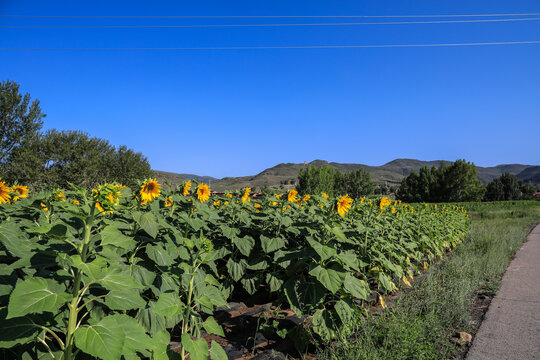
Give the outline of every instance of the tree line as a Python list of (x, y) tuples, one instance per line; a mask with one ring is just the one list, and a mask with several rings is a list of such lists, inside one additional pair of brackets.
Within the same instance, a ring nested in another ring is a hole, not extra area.
[(47, 188), (67, 187), (71, 183), (88, 188), (94, 187), (99, 183), (116, 181), (128, 185), (135, 185), (135, 180), (152, 176), (150, 165), (145, 156), (124, 146), (115, 147), (106, 140), (91, 136), (84, 132), (73, 130), (49, 130), (42, 132), (43, 120), (47, 115), (41, 111), (38, 99), (32, 101), (28, 93), (22, 95), (19, 91), (20, 85), (12, 81), (1, 81), (0, 86), (0, 177), (9, 182), (27, 185), (36, 190)]

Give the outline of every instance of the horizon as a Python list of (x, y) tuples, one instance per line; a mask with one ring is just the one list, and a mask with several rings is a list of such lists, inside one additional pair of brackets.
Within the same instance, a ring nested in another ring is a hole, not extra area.
[[(251, 176), (255, 176), (268, 169), (276, 166), (282, 164), (302, 164), (305, 162), (281, 162), (278, 163), (255, 172), (256, 173), (247, 174), (233, 175), (221, 177), (217, 177), (210, 174), (200, 174), (182, 171), (178, 172), (174, 172), (165, 170), (157, 169), (152, 168), (153, 171), (157, 171), (178, 174), (184, 174), (200, 176), (206, 176), (215, 178), (216, 180), (220, 180), (224, 178), (229, 178)], [(330, 161), (322, 159), (315, 159), (307, 162), (308, 166), (312, 161), (325, 161), (329, 163), (350, 164), (357, 164), (369, 166), (378, 167), (383, 166), (391, 162), (398, 160), (413, 160), (425, 162), (437, 162), (441, 161), (448, 162), (454, 162), (461, 159), (451, 160), (443, 160), (439, 159), (435, 160), (427, 160), (407, 158), (397, 158), (386, 162), (380, 165), (373, 165), (360, 162), (351, 162), (347, 163), (336, 161)], [(472, 162), (476, 167), (488, 168), (500, 166), (515, 165), (529, 166), (532, 167), (540, 166), (536, 164), (512, 163), (504, 163), (492, 165), (480, 165), (468, 159), (462, 159), (468, 162)]]
[[(91, 4), (8, 0), (0, 3), (0, 15), (55, 16), (59, 18), (0, 16), (0, 80), (11, 80), (20, 84), (20, 91), (38, 100), (45, 115), (43, 129), (80, 130), (118, 146), (123, 145), (147, 156), (152, 168), (174, 173), (205, 174), (218, 178), (253, 175), (285, 161), (299, 163), (312, 159), (380, 166), (394, 159), (464, 159), (484, 168), (504, 164), (540, 164), (538, 142), (534, 132), (540, 120), (540, 67), (540, 43), (495, 45), (373, 48), (293, 48), (304, 46), (370, 46), (531, 42), (540, 41), (540, 15), (540, 5), (533, 0), (436, 3), (424, 1), (410, 5), (394, 0), (389, 3), (325, 3), (273, 1), (260, 2), (236, 1), (225, 3), (215, 0), (195, 3), (165, 2), (150, 5), (143, 1), (95, 2)], [(214, 16), (320, 16), (360, 16), (352, 19), (299, 18), (210, 18)], [(92, 48), (195, 48), (199, 50), (57, 50)], [(112, 26), (202, 26), (208, 27), (162, 28), (106, 28)], [(205, 19), (143, 18), (149, 16), (209, 16)], [(336, 23), (363, 23), (363, 25), (329, 25), (289, 26), (293, 24)], [(46, 48), (50, 50), (7, 50), (11, 48)], [(251, 49), (216, 50), (220, 47), (246, 47)], [(108, 16), (137, 16), (142, 18), (104, 18)], [(60, 16), (85, 16), (89, 18), (64, 18)], [(253, 47), (294, 47), (255, 49)]]

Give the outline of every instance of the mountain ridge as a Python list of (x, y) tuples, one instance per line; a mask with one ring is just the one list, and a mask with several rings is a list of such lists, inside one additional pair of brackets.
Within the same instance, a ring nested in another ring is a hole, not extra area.
[[(226, 177), (219, 179), (209, 176), (202, 176), (191, 174), (179, 174), (161, 171), (154, 171), (154, 176), (162, 181), (166, 180), (174, 184), (179, 184), (188, 179), (193, 179), (211, 184), (213, 190), (221, 191), (239, 189), (246, 186), (253, 187), (277, 187), (281, 186), (290, 187), (296, 183), (299, 171), (306, 166), (321, 166), (328, 165), (345, 172), (363, 169), (369, 172), (376, 183), (392, 185), (398, 185), (402, 179), (413, 171), (417, 171), (424, 166), (435, 166), (439, 167), (443, 164), (450, 165), (453, 161), (441, 160), (426, 161), (414, 159), (398, 158), (379, 166), (375, 166), (356, 163), (340, 163), (317, 159), (307, 163), (281, 163), (266, 169), (254, 175), (235, 177)], [(540, 166), (520, 164), (501, 164), (490, 167), (477, 166), (477, 175), (481, 182), (486, 184), (506, 172), (516, 175), (520, 180), (538, 185), (540, 181)]]

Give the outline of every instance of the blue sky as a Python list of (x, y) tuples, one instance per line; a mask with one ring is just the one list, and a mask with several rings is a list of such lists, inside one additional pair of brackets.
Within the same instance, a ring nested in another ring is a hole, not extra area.
[[(484, 167), (504, 163), (540, 164), (538, 133), (540, 122), (540, 44), (517, 45), (399, 48), (129, 51), (26, 51), (0, 50), (0, 80), (13, 80), (40, 102), (46, 115), (45, 128), (81, 130), (110, 141), (114, 145), (125, 145), (146, 155), (154, 169), (223, 177), (255, 174), (280, 162), (299, 162), (323, 159), (330, 161), (381, 165), (396, 158), (438, 159), (451, 160), (464, 158)], [(75, 48), (281, 46), (406, 44), (493, 42), (540, 40), (540, 20), (510, 22), (347, 26), (129, 29), (0, 29), (0, 48), (38, 47)], [(155, 15), (221, 16), (226, 15), (410, 15), (540, 13), (539, 1), (275, 1), (30, 1), (0, 0), (0, 14), (23, 15), (144, 16)], [(243, 19), (108, 19), (0, 18), (0, 26), (87, 26), (209, 24), (255, 24), (440, 20), (454, 20), (463, 18)]]

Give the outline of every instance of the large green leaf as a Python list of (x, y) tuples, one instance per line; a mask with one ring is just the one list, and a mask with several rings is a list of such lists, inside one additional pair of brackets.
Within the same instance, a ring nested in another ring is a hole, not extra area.
[(81, 351), (104, 360), (118, 360), (122, 355), (126, 337), (121, 323), (120, 325), (115, 317), (110, 316), (104, 318), (96, 324), (79, 327), (74, 334), (75, 344)]
[(346, 291), (350, 293), (353, 297), (365, 300), (367, 299), (369, 292), (369, 287), (366, 283), (347, 273), (344, 280), (344, 287)]
[(116, 290), (135, 289), (141, 289), (144, 287), (134, 280), (128, 272), (123, 270), (119, 268), (110, 268), (106, 270), (106, 274), (100, 279), (99, 284), (105, 288), (112, 291)]
[(5, 247), (12, 255), (20, 258), (24, 258), (30, 256), (32, 251), (33, 245), (31, 241), (27, 237), (17, 224), (10, 222), (5, 222), (0, 225), (0, 241)]
[(331, 247), (322, 244), (315, 240), (311, 237), (307, 237), (306, 239), (310, 245), (317, 253), (320, 257), (322, 261), (324, 261), (335, 256), (336, 256), (337, 253), (335, 249)]
[(325, 309), (318, 309), (314, 314), (312, 320), (312, 327), (315, 333), (317, 333), (323, 340), (327, 342), (334, 338), (338, 327), (336, 323), (337, 317), (334, 311), (329, 310)]
[(260, 239), (261, 245), (264, 252), (268, 254), (268, 253), (273, 252), (282, 248), (285, 247), (285, 240), (277, 237), (269, 238), (261, 234)]
[(250, 255), (251, 251), (254, 247), (255, 241), (251, 236), (245, 236), (242, 238), (235, 238), (233, 241), (236, 246), (242, 254), (246, 256), (246, 257)]
[(359, 271), (360, 271), (358, 257), (354, 252), (355, 251), (349, 251), (345, 252), (342, 252), (337, 255), (338, 259), (342, 261), (345, 265), (354, 270)]
[(8, 307), (8, 319), (34, 313), (50, 312), (57, 313), (61, 306), (71, 299), (71, 295), (64, 292), (64, 286), (51, 279), (47, 279), (37, 277), (28, 279), (18, 283), (10, 296)]
[(176, 255), (165, 249), (160, 245), (148, 245), (146, 248), (146, 252), (150, 259), (151, 259), (159, 266), (169, 266), (173, 264), (176, 257)]
[(122, 289), (120, 290), (110, 291), (105, 298), (105, 304), (112, 310), (126, 310), (143, 308), (147, 303), (140, 297), (138, 289)]
[(229, 273), (231, 277), (234, 281), (237, 281), (241, 279), (244, 274), (247, 267), (247, 262), (243, 259), (237, 260), (236, 262), (233, 258), (229, 258), (226, 265)]
[(213, 334), (218, 335), (223, 337), (225, 336), (222, 328), (211, 315), (202, 323), (204, 328), (209, 334)]
[(115, 225), (108, 225), (100, 232), (101, 238), (101, 245), (109, 245), (121, 248), (127, 250), (132, 250), (136, 245), (135, 240), (131, 237), (124, 235), (120, 229)]
[(41, 329), (31, 316), (26, 316), (9, 319), (6, 319), (7, 315), (7, 308), (0, 308), (0, 348), (10, 348), (18, 344), (23, 344), (28, 343), (38, 335)]
[(193, 340), (189, 334), (185, 333), (181, 336), (182, 345), (189, 353), (191, 360), (207, 360), (208, 352), (208, 346), (206, 342), (203, 338), (198, 338), (200, 339)]
[(228, 358), (225, 352), (221, 346), (216, 342), (213, 339), (211, 343), (210, 354), (210, 359), (213, 360), (228, 360)]
[(147, 212), (140, 216), (138, 220), (139, 226), (149, 235), (153, 238), (157, 237), (158, 229), (158, 224), (155, 217), (152, 212)]
[(317, 282), (307, 282), (298, 277), (294, 278), (294, 277), (287, 280), (284, 285), (284, 293), (293, 311), (299, 316), (301, 316), (305, 313), (316, 307), (323, 302), (328, 292), (324, 287)]
[(133, 318), (127, 315), (121, 314), (118, 314), (111, 316), (122, 329), (124, 333), (125, 339), (123, 344), (122, 353), (124, 355), (136, 355), (136, 352), (142, 352), (146, 350), (151, 350), (153, 346), (151, 339), (146, 333), (144, 328)]
[(209, 286), (205, 286), (203, 290), (201, 291), (203, 295), (206, 295), (210, 300), (213, 305), (217, 307), (222, 306), (228, 306), (228, 304), (225, 299), (222, 292), (216, 287), (211, 285), (207, 285)]
[(185, 310), (185, 305), (181, 301), (177, 293), (162, 293), (159, 298), (154, 307), (153, 310), (156, 314), (167, 317), (171, 317), (181, 313)]
[(152, 340), (153, 344), (152, 351), (152, 360), (167, 360), (176, 359), (180, 360), (181, 355), (175, 352), (170, 349), (170, 333), (164, 330), (157, 333), (153, 336)]
[(271, 292), (275, 292), (281, 289), (283, 285), (283, 280), (278, 277), (273, 273), (267, 273), (266, 276), (266, 282), (269, 286)]
[(352, 323), (356, 315), (356, 312), (354, 306), (351, 302), (342, 300), (340, 300), (335, 304), (334, 308), (336, 312), (340, 318), (343, 324), (347, 326), (352, 326), (353, 324)]
[(345, 276), (345, 272), (341, 267), (334, 265), (328, 268), (324, 268), (319, 265), (311, 270), (309, 274), (316, 277), (319, 282), (325, 287), (333, 293), (340, 289), (343, 283)]

